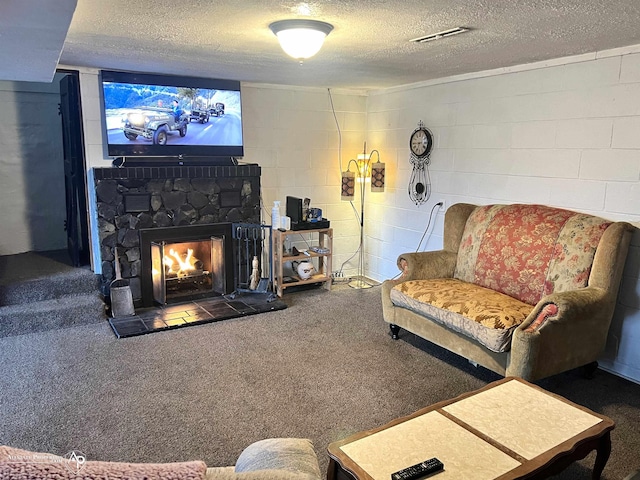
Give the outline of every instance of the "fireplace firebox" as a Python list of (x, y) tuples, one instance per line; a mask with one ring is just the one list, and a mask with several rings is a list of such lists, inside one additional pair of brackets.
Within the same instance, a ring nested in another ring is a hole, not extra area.
[(146, 229), (140, 229), (140, 248), (142, 264), (141, 284), (142, 306), (149, 307), (158, 304), (163, 305), (219, 295), (230, 294), (234, 289), (234, 276), (233, 272), (234, 258), (231, 223), (210, 224)]
[(155, 301), (160, 304), (165, 304), (183, 300), (210, 296), (215, 293), (223, 294), (223, 281), (225, 268), (223, 255), (224, 243), (224, 238), (213, 237), (209, 239), (183, 242), (168, 243), (164, 241), (158, 242), (151, 242), (151, 251), (153, 296)]

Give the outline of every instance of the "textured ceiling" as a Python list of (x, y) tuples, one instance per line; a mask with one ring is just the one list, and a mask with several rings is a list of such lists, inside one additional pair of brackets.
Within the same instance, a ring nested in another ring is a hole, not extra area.
[[(249, 82), (366, 89), (388, 87), (459, 74), (527, 63), (640, 43), (640, 0), (319, 0), (306, 3), (284, 0), (153, 0), (79, 0), (63, 48), (60, 63), (68, 65), (236, 79)], [(331, 23), (335, 26), (319, 54), (300, 65), (285, 55), (268, 26), (271, 22), (287, 18), (313, 18)], [(410, 39), (458, 26), (469, 28), (469, 32), (425, 44), (409, 43)], [(21, 0), (26, 3), (43, 4), (38, 0)]]

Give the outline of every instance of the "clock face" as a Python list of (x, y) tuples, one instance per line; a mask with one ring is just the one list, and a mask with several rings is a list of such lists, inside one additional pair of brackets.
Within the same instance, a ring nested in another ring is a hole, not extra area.
[(409, 142), (412, 153), (418, 157), (422, 157), (427, 155), (430, 153), (432, 145), (432, 138), (431, 134), (427, 130), (423, 128), (419, 128), (413, 132), (410, 138), (410, 142)]

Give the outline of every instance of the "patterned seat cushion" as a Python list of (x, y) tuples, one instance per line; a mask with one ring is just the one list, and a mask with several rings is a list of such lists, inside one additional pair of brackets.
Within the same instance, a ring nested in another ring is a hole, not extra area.
[(510, 349), (512, 332), (531, 313), (533, 306), (509, 296), (474, 284), (455, 279), (443, 278), (445, 279), (412, 280), (396, 285), (391, 292), (391, 300), (394, 305), (403, 307), (430, 318), (458, 332), (473, 338), (489, 349), (496, 352), (504, 352)]

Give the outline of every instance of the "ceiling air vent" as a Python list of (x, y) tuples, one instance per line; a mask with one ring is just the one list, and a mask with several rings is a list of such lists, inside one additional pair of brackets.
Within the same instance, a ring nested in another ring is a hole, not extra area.
[(458, 27), (446, 30), (433, 34), (420, 37), (410, 40), (410, 42), (419, 43), (424, 43), (440, 39), (469, 31), (469, 29), (461, 27)]

